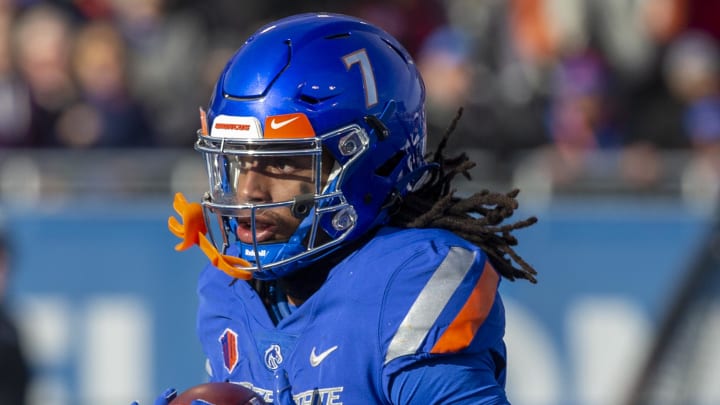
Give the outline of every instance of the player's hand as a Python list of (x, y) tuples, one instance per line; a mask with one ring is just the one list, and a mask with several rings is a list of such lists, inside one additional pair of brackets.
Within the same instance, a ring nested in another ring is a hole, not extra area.
[[(157, 397), (153, 404), (154, 405), (169, 405), (170, 402), (177, 397), (177, 393), (176, 389), (172, 388), (167, 388), (161, 395)], [(130, 404), (133, 405), (139, 405), (138, 401), (135, 401)]]
[(198, 203), (189, 203), (182, 193), (176, 193), (173, 202), (173, 207), (182, 220), (181, 224), (174, 216), (170, 216), (168, 220), (168, 229), (182, 241), (175, 246), (175, 250), (181, 251), (185, 250), (194, 245), (199, 243), (200, 236), (207, 234), (207, 228), (205, 223), (201, 205)]

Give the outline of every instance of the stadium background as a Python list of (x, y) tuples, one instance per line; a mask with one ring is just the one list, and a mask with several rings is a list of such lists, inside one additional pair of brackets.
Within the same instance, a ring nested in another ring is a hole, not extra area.
[[(460, 104), (466, 110), (449, 148), (466, 152), (478, 163), (471, 181), (458, 181), (460, 194), (483, 188), (505, 190), (521, 187), (519, 216), (537, 215), (540, 223), (519, 233), (519, 252), (540, 271), (539, 285), (504, 282), (501, 289), (507, 305), (510, 360), (508, 392), (514, 404), (621, 404), (638, 400), (638, 383), (651, 381), (646, 365), (658, 363), (658, 339), (689, 277), (699, 273), (710, 282), (718, 264), (702, 260), (714, 231), (720, 174), (720, 118), (717, 47), (720, 14), (714, 2), (698, 0), (574, 0), (322, 1), (286, 2), (90, 0), (44, 2), (0, 0), (2, 52), (0, 99), (0, 216), (17, 250), (6, 301), (17, 318), (34, 372), (30, 404), (127, 404), (135, 398), (147, 403), (166, 387), (186, 388), (204, 379), (204, 361), (194, 334), (195, 280), (205, 260), (197, 250), (177, 254), (166, 224), (175, 190), (197, 200), (206, 186), (200, 157), (192, 151), (197, 107), (204, 104), (219, 63), (260, 23), (293, 12), (312, 10), (342, 11), (365, 17), (397, 35), (414, 54), (427, 79), (431, 142), (434, 146)], [(720, 388), (711, 382), (718, 368), (708, 361), (677, 372), (697, 377), (691, 388), (682, 387), (646, 403), (720, 404)], [(687, 351), (680, 355), (719, 359), (718, 350)], [(718, 317), (701, 305), (705, 326)], [(698, 294), (713, 302), (712, 286)]]

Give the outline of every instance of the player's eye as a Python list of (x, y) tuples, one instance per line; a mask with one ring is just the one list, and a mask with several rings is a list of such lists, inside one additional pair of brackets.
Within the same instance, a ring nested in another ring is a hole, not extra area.
[(278, 158), (273, 158), (268, 161), (266, 167), (268, 172), (275, 174), (292, 174), (296, 173), (301, 170), (309, 168), (307, 161), (307, 159), (303, 159), (295, 157), (276, 157)]
[(244, 157), (237, 160), (237, 166), (240, 170), (245, 171), (252, 169), (255, 164), (255, 160), (250, 158)]

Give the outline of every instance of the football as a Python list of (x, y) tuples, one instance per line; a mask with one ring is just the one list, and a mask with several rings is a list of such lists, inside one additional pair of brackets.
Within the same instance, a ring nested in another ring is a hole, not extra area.
[(210, 383), (205, 383), (194, 386), (178, 394), (176, 398), (171, 401), (168, 405), (190, 405), (195, 400), (201, 400), (212, 405), (259, 405), (266, 404), (259, 395), (250, 389), (240, 385), (227, 382), (212, 382)]

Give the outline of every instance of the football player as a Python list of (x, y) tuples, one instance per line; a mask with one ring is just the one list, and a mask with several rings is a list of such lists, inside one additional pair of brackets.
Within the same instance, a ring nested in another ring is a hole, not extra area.
[(425, 156), (426, 129), (423, 82), (409, 53), (391, 36), (372, 24), (347, 16), (335, 14), (301, 14), (276, 21), (256, 31), (232, 57), (220, 75), (206, 111), (201, 109), (201, 125), (195, 146), (205, 159), (210, 188), (200, 202), (189, 202), (179, 193), (173, 204), (180, 217), (170, 217), (169, 229), (182, 240), (176, 248), (181, 251), (197, 244), (211, 260), (199, 279), (198, 334), (207, 357), (210, 381), (230, 381), (252, 388), (270, 402), (284, 404), (428, 404), (443, 403), (508, 404), (505, 392), (506, 360), (504, 309), (498, 289), (501, 278), (535, 280), (535, 270), (515, 253), (513, 230), (533, 224), (536, 218), (505, 224), (517, 206), (516, 190), (504, 195), (485, 191), (463, 198), (455, 196), (449, 184), (456, 174), (465, 174), (473, 165), (464, 154), (450, 160), (443, 155), (444, 140), (436, 153)]

